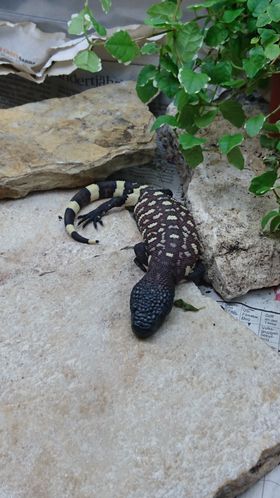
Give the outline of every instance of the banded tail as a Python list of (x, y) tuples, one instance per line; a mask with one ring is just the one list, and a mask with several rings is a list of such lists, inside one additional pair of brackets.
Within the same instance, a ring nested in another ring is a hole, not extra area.
[(72, 197), (65, 211), (64, 218), (65, 229), (69, 236), (70, 236), (75, 240), (81, 243), (90, 244), (97, 244), (99, 241), (95, 239), (91, 240), (80, 235), (76, 230), (74, 224), (76, 216), (82, 208), (95, 201), (101, 199), (114, 198), (118, 197), (123, 199), (122, 203), (128, 206), (133, 206), (137, 203), (139, 196), (139, 188), (137, 188), (135, 183), (128, 181), (112, 181), (104, 181), (91, 184), (83, 188)]

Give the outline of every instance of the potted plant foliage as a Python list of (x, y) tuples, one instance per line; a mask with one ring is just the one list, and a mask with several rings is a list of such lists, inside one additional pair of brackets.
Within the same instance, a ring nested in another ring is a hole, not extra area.
[[(77, 67), (95, 72), (101, 69), (101, 61), (95, 51), (97, 41), (90, 38), (91, 29), (96, 31), (103, 38), (105, 49), (121, 63), (128, 64), (141, 54), (158, 54), (158, 64), (147, 64), (140, 72), (136, 85), (138, 96), (144, 102), (148, 104), (160, 91), (174, 101), (177, 111), (175, 116), (165, 115), (158, 117), (153, 126), (154, 130), (166, 123), (180, 132), (178, 138), (181, 150), (189, 167), (194, 168), (203, 161), (203, 151), (207, 144), (207, 138), (200, 136), (200, 130), (209, 127), (219, 114), (237, 128), (235, 133), (220, 135), (216, 145), (222, 155), (226, 156), (228, 163), (241, 170), (245, 163), (240, 147), (245, 137), (259, 136), (262, 145), (272, 151), (265, 159), (266, 171), (252, 180), (248, 190), (256, 195), (263, 195), (270, 191), (274, 193), (276, 202), (275, 209), (264, 215), (261, 228), (280, 234), (280, 186), (279, 181), (280, 159), (279, 119), (280, 101), (269, 112), (247, 117), (239, 95), (250, 95), (272, 78), (279, 78), (280, 68), (280, 0), (206, 0), (186, 6), (183, 0), (166, 0), (151, 5), (147, 11), (147, 17), (144, 22), (152, 27), (155, 33), (165, 35), (140, 46), (125, 30), (116, 31), (111, 37), (106, 37), (106, 29), (95, 18), (87, 2), (81, 12), (73, 16), (69, 24), (69, 33), (74, 34), (84, 33), (88, 41), (88, 48), (80, 52), (75, 59)], [(110, 0), (101, 0), (103, 11), (109, 11)], [(186, 20), (186, 10), (192, 15)]]

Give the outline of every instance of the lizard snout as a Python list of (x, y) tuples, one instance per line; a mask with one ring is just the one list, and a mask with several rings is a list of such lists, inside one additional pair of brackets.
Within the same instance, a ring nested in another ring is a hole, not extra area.
[(132, 289), (130, 301), (131, 317), (131, 321), (132, 329), (136, 336), (143, 339), (147, 338), (156, 332), (172, 308), (175, 290), (175, 285), (170, 286), (149, 282), (145, 275)]

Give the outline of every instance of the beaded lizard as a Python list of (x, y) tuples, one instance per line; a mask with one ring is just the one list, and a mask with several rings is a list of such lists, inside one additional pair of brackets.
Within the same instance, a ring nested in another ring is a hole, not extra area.
[(81, 208), (96, 200), (110, 198), (92, 211), (79, 217), (79, 223), (84, 227), (92, 221), (96, 229), (99, 222), (103, 226), (102, 218), (111, 208), (122, 206), (134, 208), (134, 217), (144, 241), (133, 246), (136, 257), (134, 261), (142, 270), (146, 272), (142, 279), (132, 289), (130, 300), (131, 318), (132, 329), (139, 338), (147, 338), (157, 330), (171, 310), (173, 303), (176, 284), (185, 279), (193, 279), (203, 271), (198, 261), (200, 248), (197, 234), (193, 219), (188, 209), (173, 198), (170, 190), (153, 188), (147, 185), (138, 186), (134, 183), (129, 181), (104, 181), (89, 185), (83, 188), (72, 198), (65, 211), (64, 220), (66, 232), (78, 242), (90, 244), (98, 243), (98, 240), (91, 240), (79, 235), (74, 226), (74, 220)]

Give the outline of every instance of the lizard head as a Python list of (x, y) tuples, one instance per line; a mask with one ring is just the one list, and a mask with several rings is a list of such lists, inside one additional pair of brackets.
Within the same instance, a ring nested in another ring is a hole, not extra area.
[(147, 338), (156, 332), (172, 308), (174, 298), (175, 286), (173, 282), (152, 282), (148, 277), (147, 273), (134, 287), (132, 290), (130, 299), (131, 319), (132, 330), (138, 338), (144, 339)]

